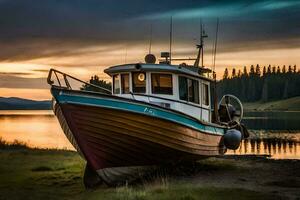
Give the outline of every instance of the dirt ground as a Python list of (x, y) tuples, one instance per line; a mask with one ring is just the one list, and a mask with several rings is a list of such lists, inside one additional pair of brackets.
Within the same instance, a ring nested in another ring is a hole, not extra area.
[(108, 187), (104, 185), (98, 187), (92, 190), (86, 190), (82, 184), (82, 180), (85, 163), (75, 152), (67, 151), (43, 150), (26, 150), (0, 150), (0, 199), (173, 199), (282, 199), (300, 199), (300, 160), (272, 160), (265, 157), (249, 156), (231, 156), (205, 159), (193, 164), (186, 164), (164, 167), (144, 179), (133, 184), (129, 184), (117, 187)]

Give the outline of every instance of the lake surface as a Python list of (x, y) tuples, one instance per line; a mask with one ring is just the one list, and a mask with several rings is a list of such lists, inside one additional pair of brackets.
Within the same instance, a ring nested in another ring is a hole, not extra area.
[(281, 112), (275, 111), (277, 112), (247, 112), (244, 114), (243, 123), (248, 127), (253, 130), (300, 130), (300, 112), (298, 111), (279, 111)]
[[(300, 130), (300, 116), (300, 112), (252, 112), (245, 114), (244, 123), (255, 133), (256, 137), (243, 141), (239, 149), (235, 151), (228, 151), (228, 154), (248, 154), (269, 155), (273, 158), (278, 159), (300, 159)], [(10, 110), (6, 111), (0, 111), (0, 137), (8, 142), (12, 142), (15, 140), (26, 142), (30, 147), (68, 149), (74, 150), (62, 131), (58, 121), (52, 111), (28, 110), (30, 111), (13, 111)]]
[(26, 142), (30, 147), (48, 148), (73, 149), (72, 145), (68, 141), (60, 127), (59, 123), (52, 111), (42, 110), (17, 110), (19, 111), (11, 110), (4, 111), (0, 111), (0, 137), (6, 141), (11, 142), (15, 140)]

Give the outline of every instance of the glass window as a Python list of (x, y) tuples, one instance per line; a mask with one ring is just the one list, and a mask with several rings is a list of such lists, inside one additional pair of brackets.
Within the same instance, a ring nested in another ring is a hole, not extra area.
[(188, 98), (189, 102), (191, 102), (199, 104), (199, 84), (197, 80), (188, 79)]
[(202, 92), (203, 90), (202, 94), (203, 92), (202, 96), (202, 100), (203, 104), (208, 106), (209, 104), (209, 92), (208, 85), (203, 83), (202, 86)]
[(129, 74), (121, 74), (121, 90), (122, 94), (128, 94), (130, 93), (129, 84)]
[(113, 78), (113, 88), (114, 94), (120, 94), (120, 78), (119, 73), (118, 75), (114, 75)]
[(167, 94), (171, 95), (173, 94), (172, 79), (172, 75), (170, 74), (161, 74), (153, 73), (155, 74), (151, 74), (152, 92), (154, 94)]
[(146, 74), (142, 72), (134, 72), (133, 74), (132, 72), (133, 86), (133, 93), (145, 93), (146, 91)]
[(180, 100), (183, 100), (199, 104), (199, 83), (197, 80), (189, 79), (185, 77), (179, 76), (179, 94)]
[(180, 100), (183, 100), (188, 101), (188, 93), (187, 78), (185, 77), (179, 76), (179, 94)]

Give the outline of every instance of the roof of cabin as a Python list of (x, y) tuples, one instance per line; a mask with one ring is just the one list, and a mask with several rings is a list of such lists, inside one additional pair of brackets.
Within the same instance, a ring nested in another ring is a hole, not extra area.
[(201, 70), (199, 67), (189, 66), (174, 65), (162, 64), (152, 64), (137, 63), (133, 64), (128, 64), (113, 66), (108, 68), (104, 70), (104, 72), (111, 76), (112, 75), (116, 73), (129, 72), (149, 71), (154, 72), (169, 72), (178, 74), (182, 74), (189, 75), (195, 77), (204, 79), (210, 81), (214, 81), (210, 78), (206, 77), (199, 74), (199, 70)]

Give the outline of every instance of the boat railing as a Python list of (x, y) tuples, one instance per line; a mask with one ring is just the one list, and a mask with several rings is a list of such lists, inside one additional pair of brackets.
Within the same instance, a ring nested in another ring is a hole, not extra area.
[(86, 82), (67, 74), (55, 69), (51, 68), (48, 75), (47, 82), (49, 85), (60, 88), (70, 90), (78, 90), (73, 87), (72, 84), (74, 81), (81, 84), (81, 88), (80, 90), (84, 90), (82, 87), (84, 86), (88, 86), (95, 89), (91, 91), (94, 91), (100, 93), (111, 94), (113, 93), (109, 90), (100, 86)]

